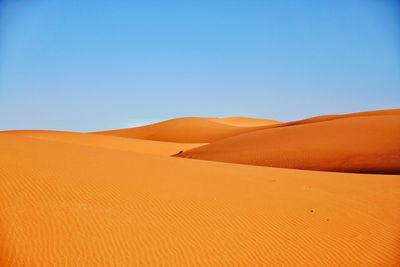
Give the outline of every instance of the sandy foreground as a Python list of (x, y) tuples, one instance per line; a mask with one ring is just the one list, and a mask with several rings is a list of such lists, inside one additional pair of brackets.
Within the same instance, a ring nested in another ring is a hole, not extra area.
[[(172, 142), (116, 137), (111, 134), (100, 134), (47, 131), (0, 131), (0, 266), (400, 266), (400, 175), (362, 174), (288, 169), (188, 159), (169, 156), (180, 151), (189, 151), (211, 146), (202, 144), (206, 139), (225, 138), (238, 134), (249, 135), (247, 127), (263, 127), (271, 122), (236, 118), (230, 118), (216, 126), (211, 118), (206, 120), (213, 125), (212, 130), (203, 132), (204, 138), (194, 131), (194, 136), (176, 133), (177, 138)], [(158, 131), (156, 136), (171, 138), (173, 131)], [(153, 127), (147, 137), (155, 136)], [(144, 130), (139, 130), (145, 136)]]

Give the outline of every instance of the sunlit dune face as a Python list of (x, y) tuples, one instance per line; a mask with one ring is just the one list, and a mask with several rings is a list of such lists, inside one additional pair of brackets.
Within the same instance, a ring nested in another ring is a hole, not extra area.
[(125, 138), (86, 133), (67, 132), (57, 131), (24, 130), (20, 131), (7, 131), (2, 133), (22, 136), (31, 138), (68, 143), (104, 148), (127, 151), (138, 152), (148, 154), (163, 155), (168, 156), (174, 154), (178, 151), (188, 150), (189, 149), (204, 145), (204, 143), (182, 143), (166, 142), (146, 140), (142, 139)]

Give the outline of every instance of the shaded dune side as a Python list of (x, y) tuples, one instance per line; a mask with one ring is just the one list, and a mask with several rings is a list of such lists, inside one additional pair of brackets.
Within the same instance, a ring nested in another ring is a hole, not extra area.
[(400, 115), (383, 115), (381, 116), (373, 116), (351, 117), (288, 127), (282, 127), (261, 130), (228, 138), (184, 152), (177, 156), (182, 157), (244, 164), (301, 169), (346, 172), (381, 173), (400, 173)]
[(129, 138), (131, 139), (117, 137), (85, 133), (58, 131), (34, 130), (17, 130), (15, 131), (4, 131), (0, 133), (16, 135), (39, 139), (47, 140), (91, 146), (136, 152), (159, 155), (170, 155), (178, 153), (180, 151), (189, 149), (204, 145), (204, 143), (197, 144), (187, 143), (164, 142)]
[(0, 256), (0, 266), (265, 266), (398, 266), (400, 257), (400, 231), (399, 227), (400, 183), (399, 176), (383, 175), (366, 175), (292, 170), (188, 160), (36, 139), (0, 133)]
[(268, 119), (261, 119), (242, 117), (213, 118), (199, 117), (190, 117), (178, 118), (144, 126), (122, 129), (94, 132), (98, 134), (140, 139), (184, 143), (209, 143), (236, 135), (262, 129), (266, 129), (312, 123), (351, 117), (372, 116), (395, 115), (400, 115), (400, 109), (390, 109), (386, 110), (381, 110), (335, 115), (325, 115), (302, 120), (294, 121), (285, 123), (281, 123), (277, 121)]
[[(100, 134), (125, 137), (161, 141), (189, 143), (207, 143), (211, 142), (234, 135), (254, 130), (259, 128), (260, 121), (258, 121), (258, 126), (243, 126), (246, 124), (256, 124), (256, 122), (249, 119), (243, 118), (234, 124), (227, 121), (212, 118), (187, 117), (181, 118), (173, 119), (149, 125), (138, 127), (123, 129), (106, 131), (94, 132)], [(263, 125), (269, 125), (277, 121), (265, 120)]]

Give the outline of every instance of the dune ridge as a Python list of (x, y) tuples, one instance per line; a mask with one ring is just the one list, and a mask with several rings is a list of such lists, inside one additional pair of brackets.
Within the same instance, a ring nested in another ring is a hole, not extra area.
[(398, 266), (400, 257), (400, 230), (399, 226), (400, 186), (400, 175), (372, 175), (307, 171), (251, 166), (205, 161), (196, 161), (72, 143), (39, 139), (16, 135), (0, 133), (0, 266), (7, 266), (189, 266), (266, 266), (270, 265), (343, 266)]
[(305, 119), (293, 121), (265, 127), (266, 128), (284, 127), (289, 126), (312, 123), (327, 121), (346, 118), (370, 116), (379, 116), (396, 115), (400, 115), (400, 109), (385, 109), (383, 110), (379, 110), (367, 111), (350, 113), (342, 114), (338, 114), (322, 115)]
[(325, 119), (311, 123), (303, 123), (295, 124), (285, 127), (281, 126), (273, 128), (255, 131), (227, 138), (186, 151), (176, 156), (180, 157), (245, 164), (276, 167), (314, 170), (348, 172), (381, 173), (400, 173), (400, 115), (387, 115), (379, 113), (379, 116), (357, 115), (341, 116), (337, 119)]
[(232, 116), (234, 117), (229, 117), (213, 119), (209, 119), (217, 122), (235, 126), (247, 127), (252, 126), (258, 126), (273, 125), (278, 124), (281, 122), (275, 120), (269, 119), (265, 119), (255, 118), (236, 116)]
[(325, 115), (294, 121), (282, 123), (278, 121), (270, 119), (262, 119), (243, 117), (209, 118), (205, 117), (185, 117), (168, 120), (153, 124), (138, 127), (94, 132), (93, 133), (98, 134), (129, 138), (182, 143), (209, 143), (226, 138), (245, 133), (258, 130), (299, 125), (346, 118), (351, 117), (376, 116), (393, 115), (400, 115), (400, 109), (388, 109), (384, 110), (380, 110), (343, 114)]
[(139, 127), (106, 131), (95, 132), (93, 133), (99, 134), (141, 139), (183, 143), (207, 143), (211, 142), (234, 135), (258, 129), (266, 125), (277, 124), (277, 121), (264, 119), (256, 119), (241, 117), (221, 118), (223, 119), (199, 117), (186, 117), (182, 118), (179, 118)]

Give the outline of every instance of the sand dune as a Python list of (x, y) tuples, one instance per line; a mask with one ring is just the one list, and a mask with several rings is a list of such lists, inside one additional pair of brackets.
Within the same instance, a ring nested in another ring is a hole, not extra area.
[(313, 266), (398, 266), (400, 262), (400, 175), (368, 175), (292, 170), (181, 159), (65, 142), (45, 140), (3, 133), (0, 137), (0, 258), (0, 266), (240, 266), (290, 266), (294, 265)]
[(173, 119), (149, 125), (131, 128), (94, 132), (98, 134), (139, 139), (183, 143), (209, 143), (229, 137), (257, 130), (306, 124), (344, 118), (351, 117), (373, 116), (396, 115), (400, 115), (400, 109), (389, 109), (387, 110), (382, 110), (333, 115), (325, 115), (291, 122), (281, 123), (275, 120), (267, 119), (260, 119), (244, 117), (211, 118), (203, 117), (188, 117)]
[(341, 114), (323, 115), (309, 118), (301, 120), (278, 124), (276, 125), (272, 125), (264, 128), (282, 127), (304, 124), (320, 122), (346, 118), (370, 116), (379, 116), (396, 115), (400, 115), (400, 109), (387, 109), (383, 110), (379, 110), (360, 112)]
[(94, 134), (73, 132), (55, 131), (33, 130), (20, 130), (16, 131), (8, 131), (0, 132), (1, 133), (17, 135), (33, 138), (47, 140), (91, 146), (137, 152), (160, 155), (170, 155), (175, 154), (183, 150), (194, 148), (203, 145), (202, 143), (198, 144), (183, 143), (165, 142), (154, 141), (130, 138), (130, 139), (111, 136), (107, 136)]
[(240, 117), (225, 118), (221, 119), (213, 118), (188, 117), (184, 118), (179, 118), (139, 127), (115, 130), (96, 132), (98, 134), (142, 139), (184, 143), (207, 143), (238, 134), (248, 132), (264, 126), (278, 123), (277, 121), (271, 120), (256, 119)]
[(350, 116), (338, 119), (296, 125), (288, 127), (280, 127), (256, 131), (231, 137), (184, 152), (178, 156), (182, 157), (245, 164), (301, 169), (349, 172), (382, 173), (400, 173), (400, 115), (381, 115), (379, 116)]
[(238, 116), (234, 117), (230, 117), (222, 118), (210, 119), (217, 122), (235, 126), (247, 127), (252, 126), (262, 126), (279, 124), (280, 122), (275, 120), (267, 119), (252, 118), (246, 117), (241, 117)]

